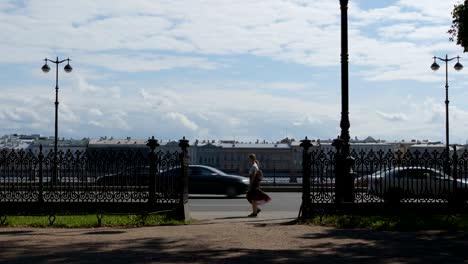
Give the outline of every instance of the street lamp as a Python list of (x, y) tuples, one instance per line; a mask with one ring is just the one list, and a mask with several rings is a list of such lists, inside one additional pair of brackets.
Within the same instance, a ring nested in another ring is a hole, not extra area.
[(351, 202), (354, 200), (353, 188), (354, 184), (350, 173), (351, 167), (353, 163), (353, 159), (350, 155), (350, 146), (349, 142), (350, 138), (349, 130), (350, 126), (349, 113), (349, 68), (348, 37), (348, 0), (340, 0), (341, 18), (341, 117), (340, 124), (341, 132), (339, 137), (333, 141), (333, 146), (337, 149), (335, 161), (336, 162), (335, 191), (335, 202), (339, 203), (344, 201)]
[(58, 98), (58, 89), (59, 91), (58, 82), (58, 65), (66, 61), (67, 65), (64, 67), (64, 71), (68, 73), (72, 72), (72, 68), (69, 63), (70, 59), (68, 58), (64, 60), (59, 61), (58, 56), (55, 61), (46, 58), (44, 59), (45, 63), (41, 68), (44, 73), (48, 73), (50, 71), (50, 67), (48, 66), (47, 62), (50, 62), (56, 64), (56, 84), (55, 91), (56, 89), (55, 110), (55, 128), (54, 149), (54, 174), (52, 180), (55, 183), (57, 180), (58, 173), (57, 168), (57, 155), (58, 133), (58, 103), (59, 105)]
[(348, 57), (349, 59), (348, 46), (348, 16), (347, 12), (348, 8), (348, 0), (340, 0), (341, 16), (341, 108), (342, 106), (340, 126), (341, 130), (340, 138), (342, 139), (344, 144), (343, 149), (344, 156), (349, 155), (349, 143), (350, 137), (349, 130), (350, 126), (349, 115), (349, 65)]
[[(449, 109), (448, 90), (449, 86), (448, 85), (448, 62), (457, 59), (457, 63), (453, 66), (456, 71), (459, 71), (463, 69), (463, 65), (459, 62), (459, 56), (455, 57), (449, 59), (447, 54), (444, 60), (444, 58), (437, 57), (435, 56), (433, 57), (434, 61), (430, 68), (434, 71), (436, 71), (441, 67), (436, 63), (437, 59), (443, 61), (446, 65), (445, 70), (446, 68), (446, 82), (445, 87), (446, 97), (445, 101), (446, 107), (446, 152), (447, 158), (448, 160), (449, 154)], [(448, 168), (446, 167), (445, 169), (447, 173), (448, 172)], [(448, 163), (445, 165), (448, 166)]]

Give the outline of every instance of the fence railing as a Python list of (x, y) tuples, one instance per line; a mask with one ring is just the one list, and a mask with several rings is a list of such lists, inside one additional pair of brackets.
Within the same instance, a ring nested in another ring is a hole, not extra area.
[(188, 200), (187, 186), (188, 180), (187, 170), (188, 164), (187, 152), (188, 142), (184, 139), (180, 141), (181, 150), (177, 152), (167, 152), (157, 151), (157, 141), (153, 140), (154, 145), (148, 143), (148, 150), (122, 150), (116, 151), (108, 150), (68, 151), (64, 152), (59, 151), (56, 157), (54, 152), (43, 153), (42, 147), (37, 155), (28, 150), (0, 150), (0, 215), (14, 213), (56, 212), (61, 211), (71, 212), (92, 211), (129, 213), (143, 211), (154, 211), (166, 209), (180, 210), (184, 219), (186, 204)]
[(382, 150), (378, 151), (360, 152), (352, 151), (351, 156), (353, 160), (350, 173), (342, 177), (349, 177), (346, 192), (352, 194), (352, 198), (345, 201), (337, 201), (337, 192), (336, 175), (337, 171), (336, 152), (332, 151), (326, 153), (319, 150), (305, 151), (303, 163), (309, 167), (310, 183), (303, 181), (303, 191), (310, 190), (310, 202), (309, 207), (313, 209), (328, 208), (359, 207), (365, 210), (365, 206), (373, 206), (383, 208), (387, 205), (408, 206), (426, 208), (447, 208), (461, 210), (467, 210), (468, 192), (468, 150), (458, 151), (455, 146), (450, 153), (424, 150), (420, 151), (395, 152)]

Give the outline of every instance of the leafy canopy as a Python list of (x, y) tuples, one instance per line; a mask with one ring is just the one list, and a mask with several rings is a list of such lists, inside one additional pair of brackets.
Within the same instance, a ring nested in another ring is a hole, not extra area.
[(465, 0), (464, 3), (460, 3), (454, 6), (452, 13), (453, 21), (450, 30), (447, 32), (451, 35), (450, 38), (451, 41), (456, 41), (456, 43), (464, 48), (464, 52), (468, 52), (468, 0)]

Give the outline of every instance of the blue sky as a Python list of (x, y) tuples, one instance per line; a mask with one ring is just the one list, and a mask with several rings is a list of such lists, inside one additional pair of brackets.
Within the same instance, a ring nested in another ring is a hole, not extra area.
[[(59, 136), (67, 138), (97, 137), (103, 136), (145, 138), (152, 136), (162, 139), (178, 139), (184, 136), (190, 139), (278, 140), (285, 137), (333, 138), (340, 133), (340, 12), (338, 0), (307, 1), (303, 0), (135, 0), (83, 0), (79, 1), (31, 0), (17, 1), (2, 0), (0, 4), (0, 71), (0, 134), (23, 133), (54, 134), (54, 71), (45, 74), (40, 70), (44, 58), (72, 58), (73, 73), (65, 73), (60, 64), (59, 83)], [(461, 63), (465, 64), (465, 55), (460, 47), (448, 41), (452, 7), (457, 1), (425, 0), (349, 0), (350, 101), (351, 136), (361, 138), (369, 136), (389, 140), (426, 139), (436, 141), (445, 141), (444, 69), (431, 72), (432, 56), (461, 56)], [(455, 72), (452, 62), (449, 69), (450, 133), (452, 142), (465, 143), (468, 139), (468, 95), (466, 70)]]

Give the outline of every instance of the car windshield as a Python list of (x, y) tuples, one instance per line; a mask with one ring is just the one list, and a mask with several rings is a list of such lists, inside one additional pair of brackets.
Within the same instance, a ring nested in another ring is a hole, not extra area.
[(193, 168), (203, 168), (208, 170), (212, 173), (215, 173), (219, 175), (226, 175), (226, 173), (222, 171), (215, 168), (210, 167), (210, 168), (201, 167), (195, 166), (190, 166)]
[(370, 177), (375, 177), (383, 175), (387, 175), (393, 172), (395, 170), (391, 169), (383, 169), (385, 170), (380, 170), (373, 173), (373, 175), (372, 173)]

